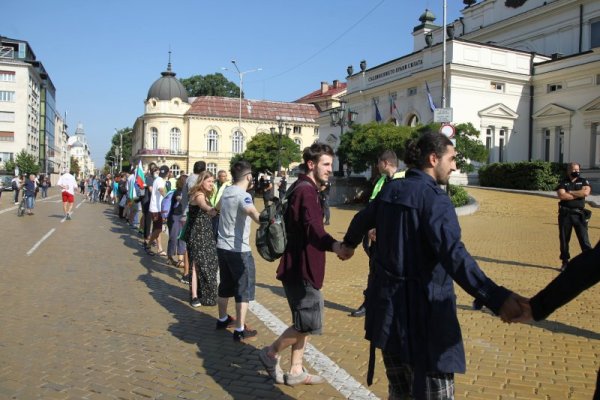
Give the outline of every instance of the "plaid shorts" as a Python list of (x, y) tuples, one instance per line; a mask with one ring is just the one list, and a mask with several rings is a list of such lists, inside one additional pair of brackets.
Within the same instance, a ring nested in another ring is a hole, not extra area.
[[(406, 400), (415, 399), (412, 394), (413, 368), (409, 365), (401, 362), (399, 355), (382, 352), (388, 380), (389, 399), (398, 400)], [(427, 373), (425, 380), (425, 399), (430, 400), (454, 400), (454, 373)]]

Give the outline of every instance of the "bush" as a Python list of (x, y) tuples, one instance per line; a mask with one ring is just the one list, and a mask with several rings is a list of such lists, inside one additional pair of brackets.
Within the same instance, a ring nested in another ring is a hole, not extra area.
[(560, 179), (566, 169), (566, 165), (562, 164), (538, 161), (532, 162), (494, 163), (480, 168), (479, 173), (479, 181), (481, 186), (504, 188), (526, 190), (535, 190), (550, 191), (555, 189)]
[(469, 198), (468, 194), (465, 189), (459, 186), (450, 184), (448, 186), (448, 193), (450, 197), (451, 201), (455, 208), (460, 207), (465, 205), (469, 203)]

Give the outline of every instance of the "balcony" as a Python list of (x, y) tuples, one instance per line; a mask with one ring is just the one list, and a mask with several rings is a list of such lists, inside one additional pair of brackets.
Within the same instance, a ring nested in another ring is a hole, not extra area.
[(140, 149), (137, 151), (137, 155), (153, 155), (172, 156), (176, 156), (174, 157), (181, 156), (186, 156), (188, 155), (188, 151), (184, 150), (179, 150), (159, 148), (157, 149)]

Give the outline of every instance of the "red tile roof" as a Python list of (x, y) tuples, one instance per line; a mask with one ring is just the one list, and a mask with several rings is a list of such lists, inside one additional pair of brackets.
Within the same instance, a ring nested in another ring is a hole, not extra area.
[(342, 82), (338, 82), (336, 87), (329, 85), (328, 89), (324, 94), (320, 88), (318, 89), (305, 96), (304, 96), (299, 99), (295, 100), (295, 102), (299, 102), (306, 103), (313, 102), (319, 99), (325, 99), (330, 98), (343, 91), (347, 89), (347, 83)]
[[(273, 121), (279, 118), (286, 120), (301, 122), (316, 123), (319, 113), (313, 104), (304, 104), (268, 101), (246, 99), (242, 99), (241, 119), (245, 119), (264, 120)], [(191, 105), (191, 107), (186, 114), (191, 115), (214, 117), (222, 117), (239, 118), (239, 98), (220, 97), (212, 96), (202, 96), (196, 98)]]

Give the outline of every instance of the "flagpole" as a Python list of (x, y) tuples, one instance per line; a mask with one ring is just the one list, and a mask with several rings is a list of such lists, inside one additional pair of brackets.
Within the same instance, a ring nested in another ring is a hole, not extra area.
[(446, 9), (447, 1), (443, 0), (443, 50), (442, 73), (442, 90), (441, 107), (446, 109), (446, 38)]

